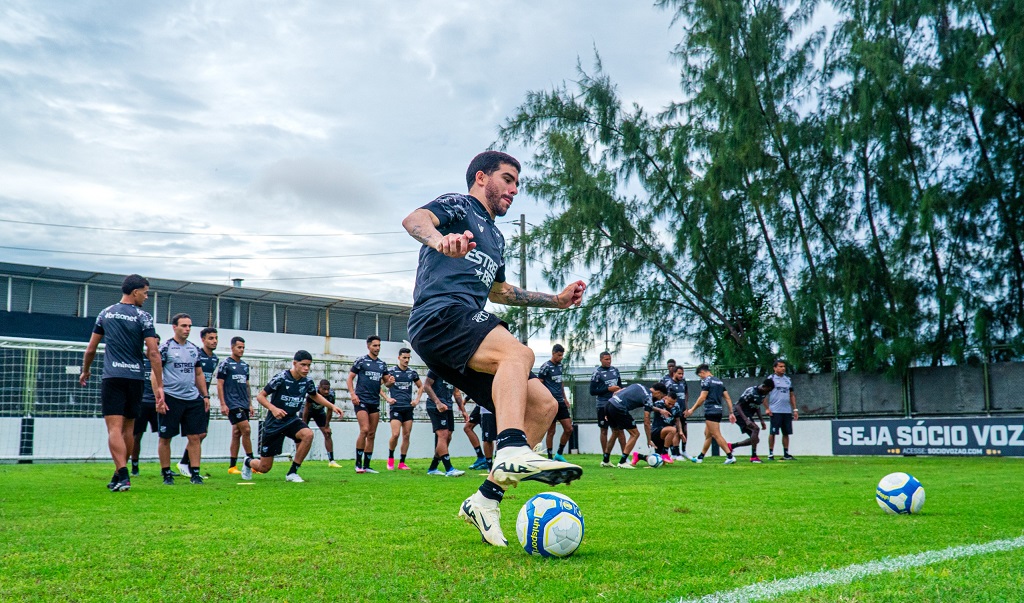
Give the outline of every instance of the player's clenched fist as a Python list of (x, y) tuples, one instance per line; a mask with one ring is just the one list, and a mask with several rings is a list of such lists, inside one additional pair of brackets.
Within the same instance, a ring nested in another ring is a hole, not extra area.
[(471, 250), (476, 247), (476, 243), (472, 241), (474, 235), (468, 229), (461, 234), (454, 233), (443, 236), (437, 245), (437, 250), (446, 256), (456, 258), (464, 257)]

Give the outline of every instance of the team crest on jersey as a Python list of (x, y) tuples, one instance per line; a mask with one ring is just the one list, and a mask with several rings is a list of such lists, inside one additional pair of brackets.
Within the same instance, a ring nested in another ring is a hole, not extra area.
[(480, 311), (472, 317), (473, 321), (480, 323), (486, 322), (489, 318), (490, 314), (485, 311)]

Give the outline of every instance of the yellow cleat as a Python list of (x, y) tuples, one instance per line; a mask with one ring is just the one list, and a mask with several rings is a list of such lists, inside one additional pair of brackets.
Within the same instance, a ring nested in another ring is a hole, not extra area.
[(241, 470), (236, 466), (231, 466), (233, 467), (229, 467), (228, 472), (230, 474), (236, 475), (240, 475), (241, 474)]
[(332, 460), (333, 461), (330, 461), (328, 466), (331, 468), (340, 468), (343, 466), (338, 463), (337, 462)]

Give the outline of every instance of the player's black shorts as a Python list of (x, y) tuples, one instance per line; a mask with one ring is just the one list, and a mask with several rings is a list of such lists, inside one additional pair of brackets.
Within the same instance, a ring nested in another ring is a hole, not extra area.
[(496, 416), (492, 412), (485, 413), (481, 412), (480, 421), (482, 436), (481, 438), (483, 442), (494, 442), (497, 434)]
[(597, 406), (597, 413), (598, 427), (602, 429), (609, 427), (609, 425), (606, 413), (607, 404), (604, 406)]
[(704, 418), (705, 422), (721, 423), (723, 416), (721, 413), (714, 413), (712, 414), (705, 414)]
[(631, 430), (636, 428), (635, 422), (631, 414), (627, 411), (618, 407), (613, 404), (608, 403), (605, 408), (607, 422), (609, 427), (616, 430)]
[(250, 412), (248, 408), (229, 408), (228, 417), (231, 425), (235, 425), (240, 423), (249, 421), (250, 417)]
[[(493, 375), (476, 371), (468, 367), (468, 363), (488, 334), (496, 328), (508, 329), (508, 325), (491, 313), (461, 304), (454, 304), (438, 311), (424, 326), (411, 336), (412, 347), (428, 367), (449, 383), (460, 389), (478, 404), (493, 412), (494, 408), (492, 393)], [(531, 378), (537, 377), (531, 372)]]
[(661, 448), (665, 447), (664, 439), (661, 432), (665, 429), (671, 429), (675, 432), (675, 428), (671, 426), (663, 426), (659, 428), (655, 427), (652, 428), (651, 435), (652, 442), (656, 447)]
[(147, 425), (150, 427), (150, 431), (156, 433), (158, 430), (158, 419), (159, 415), (156, 411), (155, 400), (153, 404), (146, 403), (140, 404), (140, 412), (135, 421), (134, 426), (134, 435), (139, 435), (145, 433)]
[(116, 377), (102, 378), (101, 389), (102, 411), (103, 416), (121, 415), (126, 419), (135, 419), (140, 415), (144, 385), (142, 380)]
[(322, 407), (318, 408), (309, 407), (308, 414), (308, 419), (312, 420), (321, 430), (327, 426), (328, 422), (328, 418), (326, 408)]
[(264, 432), (262, 440), (262, 444), (259, 449), (259, 453), (261, 457), (273, 457), (281, 454), (283, 446), (283, 442), (286, 437), (298, 442), (296, 435), (302, 430), (309, 427), (302, 420), (294, 420), (275, 432)]
[(774, 435), (779, 433), (781, 431), (783, 435), (790, 435), (794, 432), (792, 426), (793, 418), (792, 413), (779, 413), (777, 412), (772, 414), (770, 421), (770, 434)]
[(563, 401), (557, 401), (558, 407), (556, 415), (554, 421), (560, 421), (566, 419), (570, 419), (571, 417), (568, 405), (566, 401), (562, 400)]
[(413, 408), (411, 407), (399, 408), (390, 407), (389, 414), (389, 419), (399, 421), (403, 423), (413, 420)]
[(446, 412), (440, 412), (435, 409), (428, 409), (428, 415), (431, 421), (433, 431), (436, 432), (440, 430), (454, 430), (454, 414), (453, 410), (450, 406)]
[(354, 406), (354, 410), (356, 413), (363, 412), (370, 414), (378, 413), (379, 415), (380, 409), (380, 404), (359, 403), (361, 404)]
[(478, 404), (474, 406), (474, 410), (470, 413), (468, 423), (474, 425), (481, 425), (481, 406)]
[(202, 398), (194, 400), (184, 400), (165, 394), (165, 401), (168, 408), (167, 413), (159, 416), (159, 437), (169, 439), (179, 434), (183, 436), (204, 434), (208, 431), (209, 414), (205, 409), (205, 405)]
[(749, 435), (754, 431), (759, 431), (758, 427), (751, 418), (746, 415), (741, 406), (738, 405), (734, 407), (734, 413), (736, 417), (736, 423), (740, 428), (742, 433)]

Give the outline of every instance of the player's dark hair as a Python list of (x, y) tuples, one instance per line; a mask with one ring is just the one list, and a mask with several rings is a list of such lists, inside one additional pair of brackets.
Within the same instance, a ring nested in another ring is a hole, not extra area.
[(671, 358), (669, 359), (668, 359), (666, 364), (676, 365), (676, 360)]
[(325, 385), (330, 386), (330, 381), (327, 379), (321, 379), (319, 382), (319, 386), (323, 386)]
[(136, 274), (129, 274), (123, 281), (121, 287), (122, 293), (126, 295), (130, 294), (134, 291), (149, 286), (150, 284), (148, 280), (140, 275)]
[(773, 368), (778, 365), (781, 364), (785, 366), (786, 364), (785, 360), (780, 359), (776, 359), (773, 364)]
[(696, 372), (698, 373), (706, 371), (707, 372), (711, 372), (710, 367), (708, 364), (704, 363), (705, 364), (701, 364), (696, 368)]
[(239, 336), (235, 336), (231, 338), (230, 343), (232, 347), (237, 343), (242, 342), (240, 343), (245, 343), (245, 339)]
[(565, 348), (560, 344), (556, 343), (553, 347), (552, 349), (552, 353), (563, 353), (565, 352)]
[(398, 354), (399, 355), (405, 354), (407, 353), (411, 354), (411, 350), (407, 347), (403, 347), (399, 349)]
[(762, 386), (769, 391), (774, 389), (775, 388), (775, 384), (774, 380), (770, 379), (765, 379), (765, 381), (760, 385)]
[(684, 367), (681, 365), (676, 365), (673, 370), (673, 374), (674, 373), (682, 371), (686, 372), (685, 371)]
[(657, 382), (650, 388), (654, 391), (659, 392), (663, 394), (667, 394), (668, 392), (667, 386), (661, 382)]
[(308, 360), (312, 362), (312, 355), (308, 351), (304, 350), (300, 350), (295, 353), (293, 360), (296, 362), (300, 362)]
[(610, 357), (611, 355), (609, 351), (604, 351), (600, 353), (599, 357), (603, 358), (603, 357), (607, 356)]
[(209, 334), (214, 333), (219, 333), (216, 327), (209, 327), (204, 328), (200, 333), (200, 338), (203, 339)]
[(667, 390), (666, 395), (665, 393), (665, 398), (671, 398), (675, 400), (677, 399), (677, 393), (673, 390)]
[(516, 170), (521, 172), (521, 166), (518, 160), (506, 153), (495, 151), (485, 151), (474, 157), (467, 169), (466, 175), (467, 189), (471, 189), (475, 181), (477, 172), (482, 171), (484, 174), (489, 176), (499, 169), (501, 164), (508, 164), (513, 166)]
[(172, 325), (177, 326), (180, 320), (184, 318), (187, 318), (191, 320), (191, 316), (186, 313), (178, 313), (172, 316), (171, 323)]
[(366, 343), (369, 344), (376, 340), (377, 341), (381, 341), (381, 338), (377, 335), (371, 335), (366, 338)]

